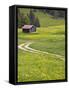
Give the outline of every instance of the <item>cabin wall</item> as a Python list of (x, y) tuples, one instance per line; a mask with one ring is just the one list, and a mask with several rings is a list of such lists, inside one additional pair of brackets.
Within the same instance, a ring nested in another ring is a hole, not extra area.
[(23, 29), (23, 32), (28, 33), (29, 33), (29, 29)]
[(36, 30), (35, 26), (34, 28), (33, 26), (30, 30), (30, 32), (35, 32)]

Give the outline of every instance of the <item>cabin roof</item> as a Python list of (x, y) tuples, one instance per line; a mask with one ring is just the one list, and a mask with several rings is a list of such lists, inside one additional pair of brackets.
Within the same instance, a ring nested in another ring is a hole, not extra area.
[(28, 29), (32, 28), (33, 25), (25, 25), (21, 28), (24, 29)]

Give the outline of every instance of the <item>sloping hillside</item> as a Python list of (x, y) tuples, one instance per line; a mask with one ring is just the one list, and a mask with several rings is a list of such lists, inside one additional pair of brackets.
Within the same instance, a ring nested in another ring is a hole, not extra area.
[[(33, 13), (34, 13), (36, 17), (38, 17), (40, 24), (41, 28), (42, 27), (52, 26), (57, 25), (55, 26), (60, 25), (64, 25), (65, 24), (64, 19), (56, 19), (52, 17), (52, 16), (47, 13), (45, 13), (39, 10), (36, 10), (36, 12), (33, 11)], [(22, 9), (24, 8), (20, 9), (21, 14), (22, 14), (26, 15), (30, 13), (30, 9)]]

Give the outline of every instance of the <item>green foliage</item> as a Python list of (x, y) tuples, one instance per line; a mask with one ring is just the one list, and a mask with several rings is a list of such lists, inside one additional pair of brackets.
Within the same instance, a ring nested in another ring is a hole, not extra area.
[(18, 10), (18, 27), (21, 28), (22, 26), (23, 24), (24, 26), (24, 14), (22, 12), (22, 15), (19, 8)]
[[(24, 10), (18, 9), (18, 27), (22, 27), (22, 25), (27, 24), (32, 24), (36, 26), (37, 27), (41, 26), (40, 25), (38, 18), (37, 18), (33, 12), (34, 10), (31, 9), (29, 12), (30, 13), (23, 12), (23, 10), (26, 11), (23, 9)], [(25, 15), (25, 13), (26, 13), (26, 14)]]
[(64, 19), (58, 19), (54, 18), (50, 15), (46, 13), (40, 12), (41, 11), (35, 13), (35, 14), (38, 18), (40, 23), (40, 27), (46, 27), (51, 26), (64, 25), (65, 23)]
[(34, 24), (35, 16), (31, 8), (29, 15), (30, 20), (30, 24)]
[(46, 12), (51, 15), (55, 18), (65, 18), (65, 11), (61, 10), (47, 10), (44, 12)]
[[(45, 10), (41, 9), (43, 10), (39, 9), (41, 10), (35, 9), (37, 10), (32, 9), (28, 9), (20, 8), (18, 10), (18, 26), (21, 26), (25, 24), (24, 22), (27, 17), (26, 23), (28, 24), (32, 24), (35, 25), (39, 27), (39, 26), (44, 27), (46, 27), (56, 25), (62, 25), (66, 23), (64, 21), (65, 13), (63, 10), (57, 11), (59, 10), (49, 10), (43, 9)], [(23, 17), (26, 16), (25, 18)]]
[(30, 22), (30, 20), (27, 15), (26, 17), (25, 15), (24, 20), (24, 24), (29, 24)]
[[(19, 11), (18, 11), (18, 14), (20, 14), (20, 18), (18, 19), (18, 23), (21, 23), (19, 24), (21, 26), (22, 24), (24, 24), (24, 21), (26, 18), (25, 19), (21, 17), (27, 16), (27, 19), (29, 19), (30, 21), (28, 21), (29, 24), (34, 24), (35, 25), (35, 23), (37, 23), (36, 26), (41, 26), (41, 27), (48, 27), (48, 26), (62, 25), (66, 23), (64, 22), (64, 17), (65, 17), (65, 11), (61, 10), (59, 12), (58, 10), (46, 10), (44, 9), (44, 10), (42, 10), (40, 9), (40, 10), (36, 9), (35, 11), (34, 9), (23, 9), (23, 8), (22, 9), (20, 8), (20, 9), (18, 9)], [(38, 20), (36, 20), (37, 18)], [(37, 22), (39, 22), (37, 23)], [(39, 23), (39, 25), (38, 24)]]
[(40, 27), (40, 25), (38, 17), (36, 18), (35, 19), (34, 25), (37, 27)]
[(36, 17), (34, 13), (35, 11), (34, 10), (30, 10), (29, 16), (30, 20), (30, 24), (32, 24), (36, 26), (36, 27), (40, 27), (40, 23), (38, 17)]

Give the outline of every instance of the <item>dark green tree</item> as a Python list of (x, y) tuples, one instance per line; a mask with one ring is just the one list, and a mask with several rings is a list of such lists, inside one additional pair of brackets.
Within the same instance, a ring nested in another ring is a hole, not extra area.
[(30, 24), (30, 20), (28, 16), (24, 16), (24, 24)]
[(20, 9), (18, 9), (18, 27), (20, 27), (21, 29), (22, 25), (24, 25), (24, 14), (20, 12)]
[(30, 10), (29, 16), (30, 20), (30, 24), (34, 24), (35, 16), (32, 10)]
[(36, 27), (40, 27), (40, 25), (38, 17), (36, 17), (34, 23), (34, 24)]
[(46, 12), (51, 15), (55, 18), (64, 18), (65, 16), (65, 11), (61, 10), (48, 10), (47, 8)]

